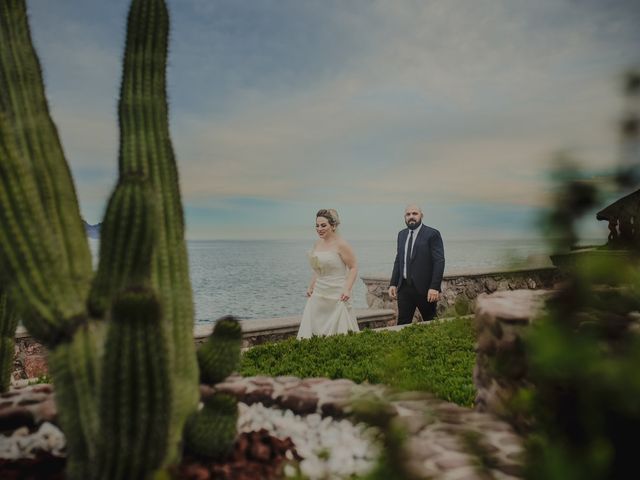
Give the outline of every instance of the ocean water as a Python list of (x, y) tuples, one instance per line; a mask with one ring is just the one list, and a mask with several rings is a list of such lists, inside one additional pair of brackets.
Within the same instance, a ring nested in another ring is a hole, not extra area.
[[(266, 318), (300, 315), (306, 302), (305, 292), (312, 272), (306, 255), (313, 245), (313, 240), (213, 240), (209, 241), (188, 241), (188, 248), (190, 269), (197, 322), (211, 322), (223, 315), (231, 314), (243, 319)], [(445, 274), (471, 270), (484, 270), (542, 264), (548, 260), (546, 245), (539, 240), (445, 240)], [(358, 240), (350, 242), (356, 254), (359, 266), (359, 275), (385, 275), (390, 276), (395, 256), (395, 240), (387, 241)], [(357, 308), (366, 308), (366, 288), (359, 277), (353, 287), (353, 305)], [(99, 246), (97, 240), (90, 240), (91, 247), (95, 259)]]

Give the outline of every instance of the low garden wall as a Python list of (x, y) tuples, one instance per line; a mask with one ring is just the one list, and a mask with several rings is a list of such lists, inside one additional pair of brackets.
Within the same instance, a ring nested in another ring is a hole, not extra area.
[[(527, 290), (550, 289), (561, 279), (561, 275), (555, 267), (505, 270), (495, 271), (467, 271), (446, 274), (443, 279), (442, 286), (442, 295), (437, 307), (438, 316), (443, 317), (468, 314), (474, 312), (477, 298), (479, 294), (523, 289)], [(394, 310), (396, 314), (389, 325), (395, 325), (397, 314), (397, 306), (396, 301), (390, 299), (388, 294), (389, 276), (379, 275), (370, 275), (361, 277), (367, 288), (366, 298), (369, 308)], [(421, 315), (417, 311), (413, 321), (421, 321)]]
[[(24, 327), (20, 326), (16, 330), (14, 366), (13, 376), (14, 380), (21, 380), (29, 378), (36, 378), (47, 374), (46, 349), (29, 334)], [(267, 342), (282, 340), (296, 335), (298, 330), (301, 318), (300, 316), (278, 318), (244, 320), (240, 321), (243, 333), (242, 347), (246, 348)], [(395, 318), (393, 310), (377, 309), (356, 309), (355, 313), (360, 329), (385, 327)], [(194, 327), (194, 341), (198, 346), (210, 335), (214, 324), (199, 324)]]
[[(479, 272), (469, 271), (445, 274), (442, 285), (442, 296), (437, 308), (439, 317), (468, 314), (475, 311), (476, 300), (479, 294), (522, 289), (535, 290), (552, 288), (555, 283), (560, 280), (560, 274), (555, 267)], [(378, 328), (395, 325), (397, 320), (397, 304), (388, 297), (389, 277), (380, 275), (361, 276), (367, 288), (366, 298), (369, 309), (355, 310), (360, 328)], [(300, 321), (300, 316), (280, 318), (241, 320), (243, 332), (243, 349), (267, 342), (282, 340), (296, 335)], [(18, 327), (16, 334), (16, 351), (13, 376), (15, 380), (38, 377), (47, 374), (46, 359), (46, 352), (43, 346), (36, 342), (23, 327)], [(194, 326), (194, 341), (198, 344), (202, 343), (211, 332), (212, 324)], [(415, 322), (421, 320), (420, 313), (416, 312)]]

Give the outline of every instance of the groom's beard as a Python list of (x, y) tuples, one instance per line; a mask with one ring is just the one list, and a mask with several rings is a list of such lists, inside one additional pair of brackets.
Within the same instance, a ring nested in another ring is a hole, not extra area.
[(407, 227), (411, 230), (415, 230), (417, 228), (421, 225), (421, 221), (412, 222), (410, 221), (411, 222), (406, 222)]

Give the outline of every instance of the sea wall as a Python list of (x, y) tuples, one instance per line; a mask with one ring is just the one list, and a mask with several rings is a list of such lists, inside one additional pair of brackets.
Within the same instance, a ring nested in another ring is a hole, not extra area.
[[(442, 295), (437, 307), (438, 316), (442, 317), (469, 314), (475, 312), (476, 298), (483, 293), (492, 293), (498, 291), (551, 289), (555, 283), (561, 280), (561, 275), (556, 267), (544, 267), (540, 268), (518, 269), (491, 271), (464, 271), (449, 273), (444, 276), (442, 284)], [(390, 299), (388, 294), (389, 276), (381, 275), (366, 275), (361, 277), (367, 288), (366, 298), (369, 308), (378, 309), (391, 309), (396, 313), (389, 325), (395, 325), (397, 317), (397, 302)], [(417, 311), (413, 321), (421, 321), (421, 315)]]
[[(443, 279), (441, 300), (438, 305), (438, 316), (466, 315), (475, 311), (476, 299), (479, 294), (522, 289), (534, 290), (549, 289), (561, 278), (556, 268), (535, 268), (533, 269), (505, 270), (501, 271), (448, 273)], [(361, 277), (367, 288), (366, 298), (369, 309), (355, 310), (360, 328), (377, 328), (395, 325), (397, 318), (397, 304), (388, 297), (389, 277), (380, 275)], [(246, 348), (267, 342), (282, 340), (296, 335), (301, 316), (278, 318), (241, 320), (243, 331), (243, 347)], [(33, 339), (23, 327), (18, 327), (16, 334), (16, 353), (14, 361), (14, 379), (36, 378), (47, 373), (45, 348)], [(211, 332), (212, 324), (198, 325), (194, 328), (194, 340), (196, 344), (202, 343)], [(416, 312), (415, 322), (421, 320), (419, 312)]]
[[(16, 333), (16, 339), (13, 374), (13, 380), (21, 380), (29, 378), (36, 378), (47, 374), (47, 350), (29, 334), (24, 327), (18, 326)], [(301, 319), (300, 315), (280, 318), (240, 320), (243, 332), (242, 347), (246, 348), (263, 343), (281, 340), (296, 336)], [(395, 314), (392, 310), (376, 309), (355, 309), (356, 316), (360, 329), (386, 327), (393, 319)], [(194, 327), (194, 342), (198, 345), (205, 341), (213, 329), (213, 324), (199, 324)]]

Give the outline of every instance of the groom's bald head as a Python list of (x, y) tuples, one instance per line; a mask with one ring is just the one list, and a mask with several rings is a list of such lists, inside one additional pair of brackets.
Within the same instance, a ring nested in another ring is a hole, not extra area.
[(422, 208), (421, 210), (420, 206), (415, 203), (411, 203), (407, 205), (405, 209), (405, 213), (411, 210), (419, 212), (420, 215), (423, 215)]
[(404, 218), (406, 225), (410, 228), (417, 228), (420, 224), (422, 220), (423, 216), (422, 210), (418, 205), (414, 204), (409, 204), (405, 209)]

